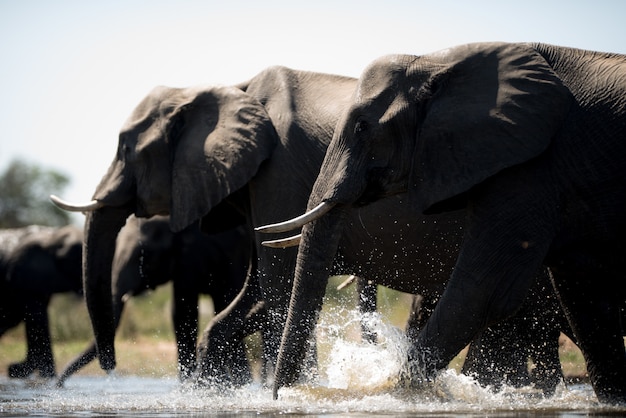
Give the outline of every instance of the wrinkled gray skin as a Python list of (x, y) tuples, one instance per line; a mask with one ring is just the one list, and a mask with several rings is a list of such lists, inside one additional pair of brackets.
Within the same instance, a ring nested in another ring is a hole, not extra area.
[(409, 356), (411, 383), (416, 385), (431, 378), (485, 327), (507, 318), (519, 307), (537, 269), (544, 263), (550, 268), (557, 293), (586, 360), (591, 382), (601, 402), (626, 402), (626, 359), (619, 319), (619, 303), (624, 300), (623, 271), (626, 200), (626, 57), (537, 44), (472, 44), (453, 48), (429, 55), (384, 57), (370, 65), (361, 77), (353, 101), (339, 123), (309, 201), (309, 210), (324, 201), (336, 204), (331, 212), (303, 228), (290, 310), (277, 363), (275, 390), (296, 380), (304, 346), (322, 302), (326, 278), (348, 215), (386, 196), (408, 191), (413, 217), (466, 207), (467, 211), (463, 244), (445, 292), (423, 330), (413, 341)]
[[(295, 216), (304, 210), (339, 115), (347, 104), (356, 85), (356, 80), (339, 76), (299, 71), (273, 66), (246, 82), (234, 87), (156, 88), (140, 103), (122, 129), (117, 154), (93, 197), (104, 206), (87, 215), (84, 271), (86, 299), (94, 329), (102, 368), (109, 371), (115, 367), (113, 311), (110, 300), (110, 268), (117, 232), (131, 212), (142, 218), (158, 214), (170, 214), (170, 227), (177, 232), (204, 216), (203, 223), (223, 224), (222, 215), (213, 213), (217, 204), (229, 204), (246, 214), (248, 226), (263, 225)], [(346, 228), (334, 267), (324, 274), (348, 272), (412, 293), (439, 295), (454, 263), (462, 233), (458, 214), (445, 213), (425, 220), (414, 218), (414, 211), (402, 196), (392, 196), (373, 205), (359, 209), (346, 218)], [(229, 378), (221, 368), (221, 363), (230, 346), (248, 334), (260, 329), (264, 336), (266, 361), (271, 368), (275, 362), (288, 307), (297, 251), (267, 248), (261, 245), (261, 236), (257, 235), (251, 275), (244, 289), (232, 304), (215, 318), (205, 331), (199, 345), (199, 377), (219, 380)], [(396, 255), (398, 247), (405, 251)]]
[[(241, 226), (217, 233), (203, 233), (197, 225), (192, 225), (177, 233), (170, 232), (168, 217), (158, 216), (148, 219), (140, 219), (130, 216), (117, 238), (112, 270), (112, 296), (115, 326), (119, 325), (127, 298), (155, 288), (168, 282), (173, 281), (172, 316), (177, 344), (179, 376), (183, 380), (190, 377), (195, 367), (198, 329), (198, 297), (201, 293), (211, 295), (216, 313), (222, 311), (235, 297), (243, 287), (247, 273), (250, 257), (250, 238), (247, 227)], [(66, 379), (96, 358), (95, 341), (67, 366), (56, 384), (60, 387)], [(231, 350), (230, 367), (236, 368), (236, 375), (247, 380), (251, 378), (243, 345), (239, 344)]]
[(71, 292), (78, 294), (82, 291), (81, 269), (82, 245), (82, 230), (73, 226), (68, 226), (59, 228), (35, 226), (20, 228), (0, 230), (0, 336), (10, 329), (24, 322), (25, 326), (27, 353), (26, 359), (22, 362), (10, 365), (8, 371), (9, 378), (25, 378), (37, 370), (41, 377), (50, 378), (55, 376), (55, 367), (51, 344), (47, 309), (52, 294)]

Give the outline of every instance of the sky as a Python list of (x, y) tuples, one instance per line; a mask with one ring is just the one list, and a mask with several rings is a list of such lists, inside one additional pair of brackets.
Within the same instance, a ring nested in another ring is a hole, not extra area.
[(195, 0), (109, 0), (102, 2), (79, 0), (0, 0), (0, 173), (16, 158), (64, 173), (71, 180), (62, 197), (72, 201), (87, 202), (116, 154), (119, 130), (133, 109), (154, 86), (184, 87), (200, 84), (228, 85), (245, 81), (269, 66), (275, 65), (358, 77), (368, 63), (380, 56), (392, 53), (424, 54), (460, 44), (479, 41), (538, 42), (626, 54), (626, 0), (554, 0), (494, 1), (348, 0), (285, 1)]

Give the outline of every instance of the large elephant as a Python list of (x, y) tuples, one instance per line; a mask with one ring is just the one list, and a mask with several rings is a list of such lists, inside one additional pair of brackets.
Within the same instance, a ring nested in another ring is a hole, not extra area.
[[(171, 229), (178, 231), (205, 216), (203, 222), (224, 223), (210, 213), (220, 203), (230, 204), (245, 213), (250, 227), (293, 216), (303, 211), (342, 105), (347, 102), (355, 85), (355, 79), (293, 70), (274, 66), (239, 86), (181, 88), (155, 88), (137, 107), (121, 131), (118, 151), (109, 171), (95, 191), (93, 204), (64, 206), (69, 209), (87, 210), (84, 271), (86, 300), (94, 328), (101, 367), (108, 371), (115, 367), (113, 311), (110, 300), (110, 265), (113, 257), (115, 238), (126, 217), (133, 213), (140, 217), (169, 213)], [(276, 257), (275, 250), (262, 247), (256, 238), (256, 256), (246, 290), (228, 310), (217, 317), (201, 348), (204, 353), (214, 353), (213, 349), (203, 349), (218, 340), (224, 352), (230, 344), (223, 339), (237, 338), (262, 326), (269, 359), (275, 361), (288, 304), (296, 252), (288, 250), (285, 257)], [(209, 374), (220, 365), (205, 363), (203, 367)]]
[[(203, 233), (196, 223), (177, 233), (170, 232), (168, 217), (156, 216), (150, 219), (139, 219), (131, 215), (118, 235), (112, 269), (112, 298), (115, 328), (118, 326), (128, 297), (138, 295), (171, 281), (173, 286), (172, 316), (177, 344), (179, 377), (184, 380), (190, 376), (195, 367), (198, 329), (198, 295), (203, 294), (211, 295), (215, 311), (220, 312), (235, 298), (244, 285), (250, 260), (251, 240), (248, 228), (239, 226), (221, 232)], [(87, 349), (66, 366), (56, 385), (61, 386), (67, 378), (97, 357), (95, 340)], [(231, 349), (232, 361), (228, 364), (238, 369), (236, 375), (249, 378), (250, 373), (243, 345), (239, 344)]]
[[(246, 82), (234, 87), (156, 88), (139, 104), (121, 131), (118, 152), (109, 170), (96, 190), (93, 201), (82, 206), (60, 202), (68, 210), (87, 210), (85, 264), (86, 298), (94, 327), (101, 365), (106, 371), (115, 367), (112, 309), (110, 303), (110, 269), (115, 237), (125, 218), (132, 212), (141, 217), (169, 213), (171, 227), (178, 231), (205, 215), (203, 222), (219, 223), (220, 216), (210, 213), (217, 204), (230, 204), (246, 213), (249, 225), (262, 225), (294, 216), (304, 210), (340, 113), (348, 105), (357, 80), (340, 76), (298, 71), (282, 67), (271, 67)], [(370, 206), (361, 208), (346, 219), (346, 232), (343, 236), (335, 265), (324, 274), (350, 273), (409, 292), (439, 296), (454, 264), (462, 235), (460, 213), (446, 213), (416, 220), (412, 209), (403, 196), (392, 196)], [(262, 328), (266, 345), (266, 362), (274, 366), (287, 313), (297, 253), (295, 249), (276, 250), (261, 245), (261, 235), (255, 237), (256, 256), (246, 289), (237, 300), (211, 322), (200, 343), (200, 377), (221, 377), (219, 359), (232, 343), (247, 333)]]
[[(538, 44), (481, 43), (460, 46), (424, 56), (389, 56), (379, 59), (364, 71), (350, 106), (340, 120), (308, 203), (310, 223), (303, 227), (290, 309), (277, 366), (274, 391), (295, 381), (304, 343), (322, 300), (327, 272), (349, 213), (386, 196), (407, 191), (414, 217), (464, 208), (467, 212), (462, 247), (446, 289), (425, 327), (413, 341), (409, 356), (412, 383), (430, 379), (485, 327), (505, 319), (519, 307), (535, 272), (543, 264), (550, 268), (553, 284), (586, 360), (592, 386), (602, 402), (626, 402), (626, 360), (618, 309), (624, 299), (623, 272), (626, 225), (626, 56)], [(305, 222), (292, 222), (289, 227), (299, 227)]]
[(9, 378), (25, 378), (37, 370), (41, 377), (50, 378), (55, 376), (55, 367), (51, 344), (47, 309), (52, 295), (58, 293), (74, 292), (78, 294), (82, 292), (81, 267), (83, 231), (75, 226), (55, 227), (30, 226), (22, 228), (7, 229), (0, 231), (0, 336), (10, 329), (24, 322), (25, 328), (27, 351), (26, 359), (22, 362), (10, 365), (8, 371)]

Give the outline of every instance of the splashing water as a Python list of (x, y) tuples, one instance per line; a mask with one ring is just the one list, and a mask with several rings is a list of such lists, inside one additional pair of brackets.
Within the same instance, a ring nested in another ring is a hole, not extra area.
[[(363, 390), (367, 391), (391, 388), (396, 383), (407, 356), (408, 343), (403, 332), (397, 328), (383, 322), (381, 315), (377, 313), (368, 313), (362, 317), (356, 310), (345, 312), (344, 316), (350, 318), (345, 325), (340, 326), (322, 321), (318, 326), (331, 342), (331, 346), (328, 364), (321, 364), (327, 377), (326, 387), (355, 391)], [(349, 326), (360, 326), (361, 321), (372, 332), (376, 335), (376, 343), (349, 339), (342, 335), (342, 330)]]
[(77, 376), (67, 382), (64, 388), (56, 389), (52, 382), (32, 380), (14, 380), (0, 376), (0, 416), (52, 415), (75, 416), (123, 416), (134, 414), (164, 417), (185, 415), (220, 416), (340, 416), (344, 417), (376, 415), (412, 416), (416, 415), (459, 416), (571, 416), (626, 413), (626, 409), (598, 404), (590, 385), (559, 386), (554, 396), (547, 398), (530, 388), (504, 388), (496, 393), (479, 385), (473, 380), (452, 370), (443, 371), (431, 387), (420, 390), (396, 388), (397, 379), (404, 367), (408, 342), (400, 330), (386, 323), (378, 314), (368, 315), (364, 319), (369, 328), (376, 333), (378, 342), (374, 344), (360, 341), (360, 315), (354, 311), (339, 309), (326, 317), (322, 315), (317, 334), (320, 351), (319, 378), (309, 383), (281, 389), (278, 401), (273, 401), (270, 388), (255, 384), (236, 389), (199, 388), (179, 383), (176, 378), (150, 378), (130, 376)]

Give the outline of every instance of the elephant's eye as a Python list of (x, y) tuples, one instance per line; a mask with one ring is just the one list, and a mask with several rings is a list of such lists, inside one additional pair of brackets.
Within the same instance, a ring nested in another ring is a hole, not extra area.
[(357, 121), (355, 125), (354, 132), (356, 134), (361, 134), (367, 131), (369, 127), (368, 123), (364, 120), (361, 120), (361, 119)]
[(178, 117), (173, 120), (168, 130), (168, 136), (173, 139), (177, 139), (178, 137), (182, 132), (184, 128), (185, 123), (182, 117)]
[(120, 136), (119, 141), (119, 147), (118, 145), (119, 152), (121, 157), (126, 156), (129, 150), (129, 148), (127, 144), (127, 141), (125, 136)]

